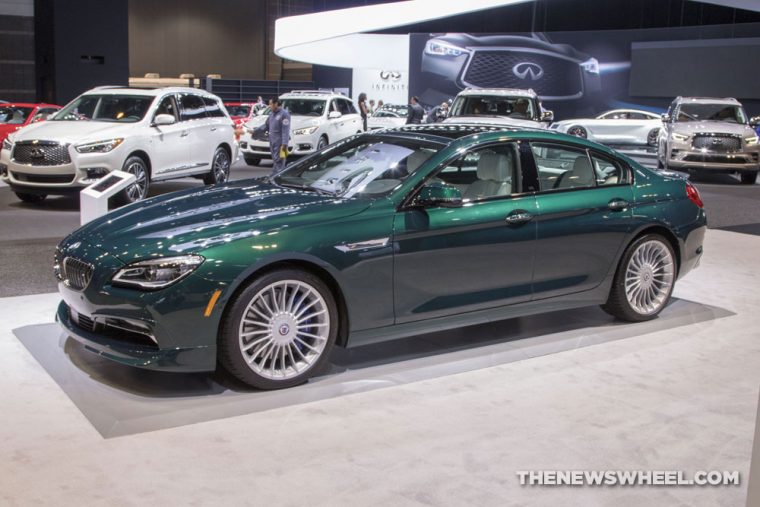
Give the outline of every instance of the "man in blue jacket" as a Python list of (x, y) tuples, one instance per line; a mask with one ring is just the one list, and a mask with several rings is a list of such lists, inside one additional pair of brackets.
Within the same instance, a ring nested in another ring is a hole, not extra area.
[(272, 174), (277, 173), (285, 168), (288, 151), (288, 145), (290, 134), (291, 117), (289, 112), (281, 107), (280, 99), (276, 98), (270, 101), (270, 112), (266, 122), (254, 130), (254, 134), (262, 134), (268, 131), (268, 136), (273, 164)]

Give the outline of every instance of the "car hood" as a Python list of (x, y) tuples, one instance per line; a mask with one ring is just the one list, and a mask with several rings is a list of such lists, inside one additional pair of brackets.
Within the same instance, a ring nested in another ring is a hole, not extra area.
[(110, 139), (123, 135), (133, 127), (136, 123), (118, 124), (107, 122), (80, 120), (82, 121), (57, 121), (53, 120), (30, 124), (14, 136), (14, 142), (36, 140), (53, 140), (63, 143), (71, 143), (87, 141), (97, 141)]
[(543, 129), (547, 128), (547, 124), (536, 121), (528, 120), (523, 120), (515, 118), (483, 116), (458, 116), (444, 119), (444, 123), (487, 125), (499, 125), (529, 128), (538, 128)]
[(697, 121), (693, 122), (678, 122), (674, 124), (673, 130), (678, 133), (691, 135), (701, 133), (733, 134), (747, 136), (754, 134), (756, 132), (749, 125), (732, 123), (720, 121)]
[(372, 201), (364, 199), (342, 199), (278, 186), (258, 180), (242, 180), (222, 185), (171, 193), (117, 210), (86, 225), (75, 231), (66, 242), (82, 241), (110, 253), (125, 263), (150, 257), (176, 255), (190, 253), (237, 240), (254, 237), (287, 227), (292, 228), (318, 222), (322, 223), (360, 212), (368, 207)]
[[(291, 131), (302, 128), (320, 125), (320, 118), (307, 116), (291, 116)], [(246, 127), (253, 129), (267, 122), (268, 116), (261, 116), (259, 117), (255, 117), (246, 123)]]

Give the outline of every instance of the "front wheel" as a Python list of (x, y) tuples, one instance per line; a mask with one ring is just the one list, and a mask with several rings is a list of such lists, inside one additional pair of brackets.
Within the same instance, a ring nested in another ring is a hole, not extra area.
[(331, 291), (321, 279), (309, 272), (293, 269), (284, 269), (267, 273), (247, 286), (232, 302), (220, 329), (219, 344), (219, 362), (230, 373), (247, 384), (260, 389), (275, 389), (291, 387), (303, 383), (316, 374), (326, 365), (337, 335), (338, 321), (337, 307)]
[(117, 199), (121, 204), (128, 204), (142, 200), (147, 197), (150, 187), (150, 175), (148, 167), (145, 161), (140, 156), (130, 156), (125, 162), (123, 166), (122, 171), (135, 175), (136, 181), (131, 185), (118, 194)]
[(588, 136), (587, 130), (584, 127), (576, 125), (571, 127), (567, 130), (567, 134), (586, 139)]
[(618, 267), (608, 300), (602, 307), (604, 311), (622, 320), (635, 322), (654, 319), (667, 304), (673, 291), (676, 273), (675, 255), (669, 242), (663, 237), (657, 234), (649, 234), (638, 239), (629, 246)]
[(750, 185), (756, 183), (758, 175), (758, 172), (748, 172), (746, 173), (741, 173), (740, 177), (741, 179), (741, 183)]
[(659, 128), (655, 128), (651, 130), (650, 131), (647, 136), (647, 144), (652, 147), (657, 146), (659, 135)]
[(222, 147), (218, 147), (215, 152), (212, 161), (212, 167), (210, 172), (204, 176), (203, 182), (207, 185), (220, 184), (224, 183), (229, 179), (230, 169), (230, 158), (226, 150)]

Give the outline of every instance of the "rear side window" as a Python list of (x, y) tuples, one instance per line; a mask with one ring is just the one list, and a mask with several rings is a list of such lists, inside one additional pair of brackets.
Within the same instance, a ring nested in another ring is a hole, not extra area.
[(575, 188), (590, 188), (596, 186), (596, 176), (590, 159), (585, 150), (567, 146), (539, 143), (532, 143), (531, 146), (538, 172), (541, 191), (564, 190)]
[(220, 106), (219, 101), (213, 98), (205, 96), (202, 98), (205, 104), (206, 116), (211, 117), (224, 117), (225, 115)]
[(181, 117), (183, 121), (198, 119), (206, 118), (205, 105), (203, 100), (200, 96), (193, 94), (182, 94), (180, 99), (181, 109)]
[(608, 185), (624, 184), (629, 183), (629, 171), (618, 162), (606, 157), (592, 152), (591, 157), (597, 184), (601, 186)]
[(349, 114), (351, 114), (355, 112), (348, 101), (341, 99), (337, 99), (336, 102), (340, 112), (344, 115)]

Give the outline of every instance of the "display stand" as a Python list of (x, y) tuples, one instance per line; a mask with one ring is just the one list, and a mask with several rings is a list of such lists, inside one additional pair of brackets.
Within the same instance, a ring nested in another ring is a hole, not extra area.
[(106, 176), (91, 184), (80, 192), (80, 225), (83, 225), (108, 213), (108, 199), (128, 187), (136, 181), (136, 177), (132, 174), (122, 171), (113, 171)]

